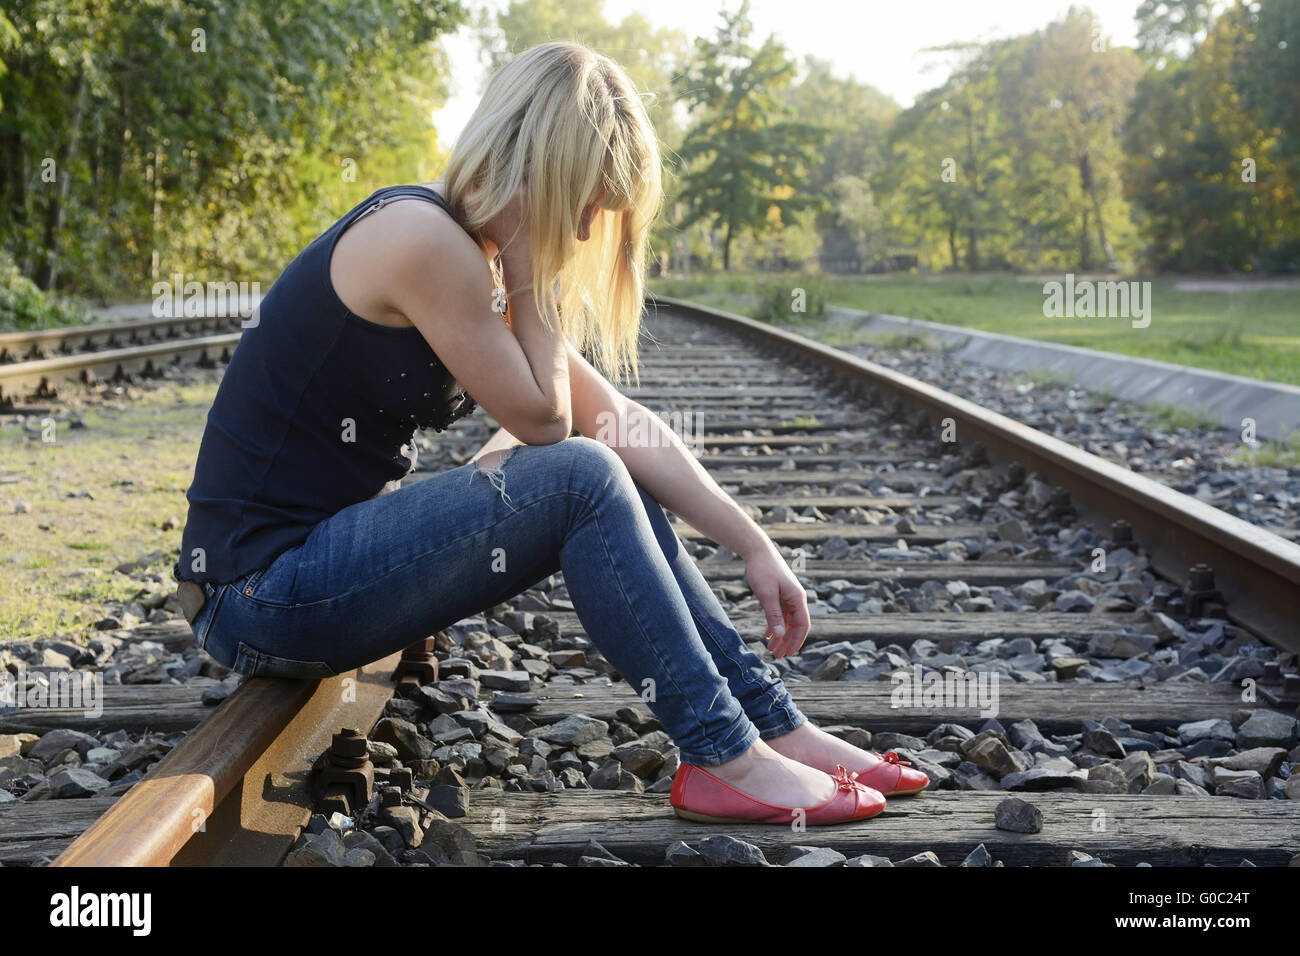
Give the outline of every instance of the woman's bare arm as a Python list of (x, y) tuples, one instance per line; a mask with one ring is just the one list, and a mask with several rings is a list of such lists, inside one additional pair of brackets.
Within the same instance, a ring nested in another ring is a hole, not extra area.
[[(771, 649), (776, 656), (798, 652), (810, 629), (806, 593), (767, 534), (723, 491), (674, 432), (647, 408), (621, 394), (570, 345), (569, 350), (570, 380), (572, 384), (574, 424), (583, 435), (603, 441), (618, 454), (632, 476), (657, 502), (721, 545), (726, 546), (745, 561), (750, 588), (763, 606), (772, 640)], [(622, 440), (636, 435), (636, 442)]]
[(366, 252), (387, 302), (418, 328), (449, 371), (482, 408), (511, 433), (527, 444), (550, 444), (568, 438), (572, 427), (569, 372), (564, 340), (554, 315), (550, 331), (544, 327), (528, 292), (511, 298), (512, 330), (491, 307), (493, 282), (488, 262), (476, 244), (437, 207), (421, 203), (397, 203), (383, 211), (389, 223)]

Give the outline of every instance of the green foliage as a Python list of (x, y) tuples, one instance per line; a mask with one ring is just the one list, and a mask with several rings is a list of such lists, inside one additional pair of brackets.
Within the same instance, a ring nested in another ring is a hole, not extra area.
[[(1300, 199), (1300, 135), (1296, 134), (1295, 108), (1300, 102), (1300, 72), (1296, 68), (1294, 47), (1300, 47), (1300, 0), (1264, 0), (1256, 14), (1239, 5), (1225, 10), (1209, 27), (1203, 42), (1183, 58), (1167, 57), (1163, 69), (1151, 69), (1143, 78), (1125, 127), (1126, 191), (1140, 211), (1148, 263), (1157, 269), (1183, 271), (1300, 271)], [(1148, 45), (1159, 50), (1170, 42), (1163, 27)]]
[(889, 161), (873, 181), (876, 194), (886, 197), (887, 220), (899, 251), (912, 250), (933, 267), (956, 269), (1117, 268), (1130, 238), (1129, 212), (1120, 190), (1121, 149), (1118, 132), (1140, 70), (1131, 50), (1109, 48), (1090, 12), (1073, 10), (1064, 18), (1035, 33), (980, 46), (960, 45), (966, 61), (943, 85), (925, 93), (894, 124), (888, 141)]
[(13, 261), (0, 251), (0, 331), (17, 331), (86, 323), (88, 317), (84, 310), (49, 293), (42, 292), (32, 281), (21, 275)]
[(268, 280), (328, 222), (380, 184), (416, 180), (421, 161), (436, 158), (428, 115), (444, 89), (445, 68), (431, 44), (466, 18), (457, 0), (271, 2), (259, 0), (30, 0), (5, 6), (18, 38), (0, 87), (0, 207), (0, 243), (39, 286), (136, 299), (149, 298), (152, 282), (178, 272), (199, 280)]
[(703, 220), (722, 231), (723, 270), (730, 269), (732, 240), (743, 230), (757, 236), (776, 230), (797, 211), (827, 206), (825, 198), (805, 188), (814, 148), (826, 138), (826, 128), (794, 119), (775, 94), (790, 85), (796, 69), (782, 46), (771, 36), (757, 49), (748, 41), (753, 28), (748, 16), (749, 0), (744, 0), (736, 13), (725, 14), (713, 40), (697, 39), (695, 57), (673, 80), (682, 100), (696, 108), (696, 118), (677, 152), (683, 164), (679, 198), (687, 210), (679, 225), (684, 228)]
[(823, 280), (812, 276), (797, 276), (793, 281), (761, 286), (758, 292), (758, 302), (751, 311), (751, 316), (757, 320), (780, 324), (788, 324), (825, 319), (827, 286)]

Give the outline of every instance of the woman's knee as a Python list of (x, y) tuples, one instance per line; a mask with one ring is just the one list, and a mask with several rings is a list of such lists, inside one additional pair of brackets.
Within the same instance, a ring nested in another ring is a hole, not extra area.
[(600, 441), (584, 436), (575, 436), (546, 447), (552, 449), (551, 454), (564, 457), (570, 464), (573, 476), (603, 479), (616, 478), (621, 480), (625, 477), (630, 481), (630, 475), (623, 461), (611, 447)]

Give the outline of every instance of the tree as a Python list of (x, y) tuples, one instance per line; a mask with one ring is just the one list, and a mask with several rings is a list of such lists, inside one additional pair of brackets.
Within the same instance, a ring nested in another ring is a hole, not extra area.
[(807, 208), (824, 206), (826, 200), (805, 188), (815, 146), (824, 141), (826, 128), (792, 119), (775, 94), (791, 83), (796, 67), (772, 35), (757, 49), (748, 42), (753, 26), (748, 17), (749, 0), (744, 0), (734, 15), (725, 13), (713, 40), (696, 39), (694, 59), (673, 80), (682, 101), (694, 107), (693, 122), (678, 152), (684, 168), (680, 197), (687, 209), (682, 228), (704, 220), (723, 231), (723, 269), (729, 270), (732, 239), (743, 229), (758, 237), (774, 227), (768, 211), (775, 206), (778, 226), (789, 215)]
[[(1185, 59), (1173, 59), (1161, 70), (1151, 70), (1142, 81), (1124, 133), (1127, 156), (1126, 191), (1142, 211), (1147, 259), (1159, 269), (1196, 270), (1300, 269), (1300, 209), (1296, 197), (1298, 181), (1293, 121), (1274, 126), (1271, 96), (1275, 77), (1257, 78), (1256, 56), (1268, 57), (1255, 32), (1259, 23), (1285, 22), (1285, 8), (1295, 11), (1295, 0), (1271, 0), (1260, 5), (1259, 16), (1243, 3), (1227, 9), (1210, 26), (1203, 42)], [(1294, 93), (1285, 68), (1276, 74), (1276, 87), (1282, 101)]]
[(900, 109), (889, 96), (851, 76), (844, 79), (833, 74), (829, 63), (807, 55), (800, 80), (778, 95), (792, 115), (824, 117), (828, 132), (809, 169), (807, 190), (832, 200), (829, 207), (816, 211), (815, 218), (824, 256), (831, 259), (855, 259), (865, 263), (884, 255), (889, 243), (884, 216), (871, 189), (870, 180), (881, 170), (888, 127)]
[(143, 298), (152, 277), (173, 272), (272, 275), (294, 251), (358, 198), (342, 179), (336, 154), (360, 145), (373, 151), (353, 159), (390, 155), (412, 161), (428, 148), (428, 96), (440, 89), (439, 61), (429, 59), (432, 41), (465, 18), (456, 0), (392, 0), (378, 5), (336, 0), (289, 4), (264, 0), (5, 0), (5, 14), (19, 37), (0, 82), (0, 196), (0, 242), (41, 286)]

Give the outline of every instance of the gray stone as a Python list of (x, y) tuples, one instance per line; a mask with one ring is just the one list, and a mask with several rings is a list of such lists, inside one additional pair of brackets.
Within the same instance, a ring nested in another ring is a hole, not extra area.
[(302, 845), (290, 852), (285, 858), (284, 865), (292, 867), (345, 867), (348, 850), (341, 837), (336, 831), (328, 829), (322, 833), (308, 836)]
[(405, 720), (390, 717), (381, 719), (376, 725), (372, 735), (373, 739), (390, 744), (396, 748), (399, 758), (404, 761), (429, 759), (433, 757), (435, 748), (434, 742), (421, 735), (415, 724)]
[(1250, 749), (1230, 756), (1211, 759), (1209, 763), (1211, 767), (1223, 767), (1230, 770), (1252, 770), (1264, 778), (1275, 776), (1286, 759), (1287, 751), (1280, 747), (1270, 747), (1264, 746)]
[(665, 864), (671, 867), (694, 867), (709, 866), (709, 860), (682, 841), (678, 840), (671, 844), (668, 848), (665, 855)]
[(576, 713), (549, 725), (531, 730), (528, 734), (554, 744), (565, 746), (577, 746), (600, 737), (606, 736), (610, 726), (603, 720)]
[(345, 854), (343, 865), (347, 867), (370, 867), (376, 865), (376, 855), (368, 849), (362, 848), (349, 849)]
[(638, 741), (634, 741), (616, 748), (612, 752), (613, 757), (621, 763), (624, 768), (642, 778), (649, 778), (656, 774), (666, 761), (664, 755), (658, 751), (641, 745)]
[(986, 771), (992, 776), (1000, 780), (1006, 776), (1030, 769), (1032, 762), (1027, 756), (1017, 751), (1008, 750), (996, 737), (988, 737), (966, 750), (967, 758)]
[(1154, 763), (1149, 753), (1145, 752), (1138, 752), (1128, 756), (1119, 762), (1118, 767), (1123, 774), (1128, 784), (1128, 790), (1132, 793), (1140, 792), (1152, 783), (1155, 773)]
[(942, 865), (937, 856), (933, 851), (925, 851), (899, 861), (894, 864), (897, 867), (941, 867)]
[(411, 849), (418, 848), (423, 840), (424, 834), (419, 822), (419, 812), (413, 807), (405, 805), (401, 805), (393, 807), (381, 808), (377, 818), (400, 834), (404, 846)]
[(1236, 734), (1228, 721), (1220, 718), (1212, 718), (1205, 720), (1185, 723), (1178, 726), (1177, 731), (1184, 744), (1190, 744), (1207, 739), (1217, 739), (1232, 742), (1236, 740)]
[(1122, 757), (1126, 756), (1126, 751), (1109, 729), (1090, 721), (1085, 721), (1085, 729), (1082, 734), (1082, 742), (1084, 746), (1098, 754), (1113, 757)]
[(986, 867), (991, 865), (992, 861), (991, 855), (982, 842), (975, 849), (971, 851), (959, 866), (962, 867)]
[(1053, 605), (1053, 610), (1062, 613), (1085, 613), (1091, 610), (1095, 602), (1094, 598), (1078, 590), (1071, 590), (1063, 593), (1056, 599)]
[(1035, 767), (1028, 770), (1009, 774), (1000, 779), (999, 783), (1002, 788), (1011, 791), (1041, 791), (1065, 788), (1080, 789), (1087, 776), (1084, 771), (1076, 769), (1066, 771), (1042, 767)]
[(1215, 795), (1234, 797), (1242, 799), (1265, 799), (1265, 792), (1262, 778), (1255, 771), (1231, 771), (1216, 767), (1215, 774)]
[(995, 810), (995, 827), (1001, 830), (1024, 833), (1037, 833), (1042, 831), (1042, 814), (1038, 807), (1019, 798), (1007, 797), (998, 804)]
[(700, 842), (698, 849), (701, 854), (712, 866), (770, 866), (763, 853), (757, 846), (730, 836), (718, 834), (706, 838)]
[(1074, 867), (1103, 867), (1107, 865), (1104, 862), (1086, 853), (1076, 850), (1071, 850), (1067, 856), (1069, 866)]
[(784, 866), (803, 867), (827, 867), (842, 866), (846, 861), (846, 855), (832, 849), (797, 845), (791, 847), (784, 859)]
[(526, 693), (530, 688), (531, 676), (527, 671), (481, 670), (479, 676), (479, 681), (483, 687), (517, 693)]
[(1289, 748), (1297, 743), (1298, 723), (1296, 717), (1269, 710), (1256, 710), (1236, 731), (1236, 744), (1239, 749), (1246, 750), (1259, 747), (1278, 747)]
[(882, 753), (891, 750), (910, 750), (917, 751), (924, 750), (927, 745), (925, 740), (911, 735), (887, 732), (881, 732), (873, 735), (872, 747)]
[(1010, 725), (1008, 731), (1011, 742), (1022, 751), (1033, 751), (1046, 742), (1035, 724), (1031, 719), (1023, 719)]
[(1140, 792), (1144, 795), (1172, 795), (1176, 793), (1178, 779), (1166, 773), (1155, 773), (1151, 783)]
[(47, 762), (63, 751), (69, 749), (75, 750), (80, 756), (84, 756), (89, 750), (100, 746), (99, 739), (89, 734), (69, 729), (56, 729), (46, 732), (28, 751), (26, 756)]
[(48, 779), (51, 794), (57, 798), (74, 798), (89, 797), (110, 786), (109, 782), (93, 772), (79, 767), (65, 767), (53, 772)]
[[(373, 864), (366, 864), (382, 867), (393, 867), (398, 865), (386, 846), (375, 836), (371, 833), (363, 830), (356, 830), (343, 835), (343, 842), (348, 851), (357, 850), (363, 850), (369, 852), (372, 857)], [(400, 836), (398, 840), (400, 850)]]
[(464, 816), (468, 813), (470, 802), (470, 790), (466, 787), (442, 785), (436, 785), (431, 788), (424, 802), (429, 806), (438, 811), (448, 818), (459, 818)]

